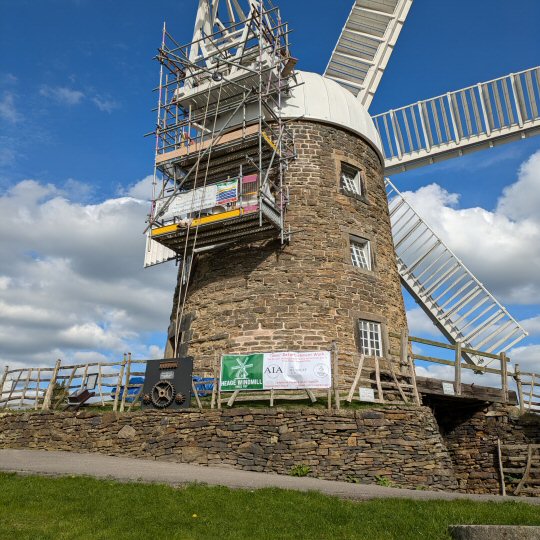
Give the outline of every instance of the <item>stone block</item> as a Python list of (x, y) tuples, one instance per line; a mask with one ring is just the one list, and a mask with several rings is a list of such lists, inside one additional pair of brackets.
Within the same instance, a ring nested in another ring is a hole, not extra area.
[(208, 454), (206, 450), (201, 448), (195, 447), (183, 447), (180, 453), (182, 462), (187, 463), (193, 463), (206, 464), (208, 461)]
[(457, 525), (449, 527), (449, 531), (453, 540), (540, 540), (540, 527), (536, 526), (513, 526), (491, 525)]
[(131, 426), (129, 425), (125, 425), (117, 434), (118, 438), (123, 439), (134, 439), (137, 433), (135, 429)]

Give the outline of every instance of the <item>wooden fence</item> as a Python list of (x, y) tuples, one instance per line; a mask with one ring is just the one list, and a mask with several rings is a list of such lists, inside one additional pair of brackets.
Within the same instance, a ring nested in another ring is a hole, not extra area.
[[(517, 364), (512, 371), (508, 369), (509, 359), (504, 353), (497, 355), (464, 347), (459, 343), (451, 344), (410, 336), (404, 333), (389, 335), (400, 340), (399, 351), (389, 351), (385, 358), (373, 358), (367, 373), (363, 353), (339, 351), (335, 345), (329, 346), (332, 356), (332, 387), (326, 391), (316, 390), (287, 391), (225, 392), (220, 387), (220, 357), (217, 353), (212, 373), (194, 371), (192, 391), (197, 407), (219, 408), (223, 405), (232, 406), (237, 402), (256, 401), (268, 401), (271, 407), (278, 400), (309, 400), (315, 403), (320, 397), (326, 401), (328, 408), (339, 409), (342, 402), (361, 401), (359, 389), (373, 389), (375, 397), (368, 400), (377, 403), (385, 403), (385, 393), (396, 396), (401, 402), (419, 404), (421, 389), (417, 388), (417, 363), (436, 364), (452, 367), (452, 377), (443, 379), (452, 385), (454, 396), (463, 396), (462, 375), (465, 369), (479, 374), (495, 374), (500, 382), (501, 401), (508, 402), (509, 382), (515, 385), (521, 412), (540, 412), (540, 374), (521, 372)], [(85, 387), (96, 393), (90, 404), (97, 406), (109, 406), (115, 411), (129, 411), (140, 405), (147, 360), (134, 360), (129, 352), (119, 362), (98, 362), (74, 365), (63, 365), (59, 359), (53, 367), (6, 369), (0, 377), (0, 408), (46, 410), (62, 408), (68, 395)], [(339, 389), (339, 362), (346, 360), (356, 368), (356, 375), (348, 392)], [(418, 345), (445, 351), (446, 358), (418, 353)], [(479, 359), (479, 364), (469, 364), (463, 354)], [(200, 399), (203, 394), (209, 399)]]
[[(133, 359), (130, 353), (126, 353), (121, 361), (111, 362), (95, 362), (73, 365), (63, 365), (58, 359), (54, 367), (24, 368), (10, 369), (7, 365), (0, 379), (0, 408), (45, 410), (58, 409), (65, 405), (68, 395), (86, 387), (96, 394), (88, 403), (94, 406), (112, 407), (113, 411), (130, 411), (140, 405), (147, 360)], [(213, 375), (195, 370), (192, 385), (195, 402), (199, 408), (204, 407), (199, 395), (206, 392), (200, 390), (205, 382), (214, 385)]]
[[(518, 364), (509, 369), (510, 359), (504, 352), (497, 355), (483, 351), (463, 347), (461, 343), (450, 344), (417, 337), (409, 336), (404, 340), (402, 335), (391, 333), (391, 337), (400, 338), (401, 348), (399, 354), (404, 355), (403, 347), (407, 346), (408, 350), (407, 354), (411, 357), (416, 366), (416, 362), (423, 362), (429, 364), (437, 364), (453, 368), (452, 377), (443, 379), (453, 385), (455, 396), (462, 396), (462, 377), (464, 370), (469, 370), (478, 375), (489, 374), (495, 375), (499, 381), (502, 399), (503, 402), (508, 402), (509, 383), (514, 383), (516, 389), (518, 402), (521, 412), (535, 412), (540, 413), (540, 391), (539, 387), (540, 375), (529, 372), (522, 372)], [(420, 354), (416, 349), (415, 344), (446, 351), (452, 351), (450, 355), (452, 359)], [(474, 357), (479, 363), (471, 364), (465, 356)], [(482, 379), (477, 379), (477, 384)]]

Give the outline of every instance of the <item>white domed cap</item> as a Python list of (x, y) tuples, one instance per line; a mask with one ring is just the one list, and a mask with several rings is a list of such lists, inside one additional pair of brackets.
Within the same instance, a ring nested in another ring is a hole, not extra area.
[(381, 141), (372, 119), (366, 109), (354, 95), (334, 81), (315, 73), (298, 71), (296, 75), (298, 86), (292, 88), (290, 96), (285, 99), (282, 108), (282, 118), (297, 118), (302, 117), (308, 120), (313, 120), (338, 126), (358, 134), (369, 142), (378, 152), (381, 158), (383, 154)]

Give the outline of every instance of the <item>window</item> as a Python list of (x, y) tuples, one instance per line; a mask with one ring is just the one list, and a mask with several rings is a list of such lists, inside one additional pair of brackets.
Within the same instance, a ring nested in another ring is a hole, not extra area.
[(381, 323), (364, 320), (359, 320), (359, 329), (360, 345), (361, 351), (367, 356), (373, 356), (382, 357), (382, 344)]
[(363, 196), (362, 174), (360, 170), (352, 166), (342, 162), (341, 171), (341, 188), (344, 193), (350, 195)]
[(372, 270), (371, 249), (370, 242), (366, 239), (351, 237), (350, 241), (351, 255), (351, 259), (353, 266), (368, 270)]

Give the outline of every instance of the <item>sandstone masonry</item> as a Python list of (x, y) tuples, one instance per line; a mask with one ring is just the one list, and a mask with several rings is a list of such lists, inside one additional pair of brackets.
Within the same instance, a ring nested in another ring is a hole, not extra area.
[(402, 487), (456, 490), (471, 493), (501, 493), (496, 450), (498, 437), (503, 444), (540, 444), (540, 417), (536, 415), (519, 415), (516, 408), (499, 406), (467, 413), (449, 415), (436, 421), (429, 407), (386, 406), (352, 411), (330, 411), (314, 409), (255, 409), (239, 408), (178, 413), (151, 411), (120, 414), (82, 411), (76, 414), (65, 412), (0, 413), (0, 448), (29, 448), (83, 452), (99, 452), (104, 454), (236, 468), (246, 470), (287, 474), (297, 465), (307, 465), (315, 477), (372, 484), (382, 477)]
[[(389, 347), (388, 332), (400, 332), (407, 325), (391, 232), (381, 159), (375, 150), (361, 138), (342, 129), (306, 121), (290, 124), (295, 136), (298, 158), (292, 162), (286, 174), (286, 183), (290, 190), (290, 198), (286, 219), (286, 229), (291, 231), (291, 242), (283, 246), (276, 240), (201, 255), (193, 268), (193, 280), (189, 288), (182, 331), (183, 354), (193, 355), (198, 368), (211, 369), (216, 357), (223, 353), (242, 353), (267, 351), (328, 349), (335, 340), (340, 352), (340, 386), (348, 389), (357, 367), (352, 354), (359, 352), (358, 319), (382, 322), (384, 349)], [(363, 197), (350, 197), (340, 190), (340, 175), (342, 162), (362, 170), (365, 193)], [(354, 267), (351, 262), (350, 243), (351, 235), (371, 242), (373, 270), (369, 271)]]
[(288, 474), (295, 465), (310, 466), (312, 476), (329, 479), (375, 483), (378, 477), (385, 478), (400, 486), (407, 487), (425, 486), (434, 489), (457, 489), (451, 460), (430, 410), (426, 408), (386, 407), (354, 411), (321, 411), (310, 409), (285, 410), (275, 409), (233, 409), (175, 414), (163, 412), (152, 412), (123, 414), (90, 412), (68, 413), (24, 413), (0, 414), (0, 448), (32, 448), (100, 453), (215, 466), (226, 466), (246, 470)]

